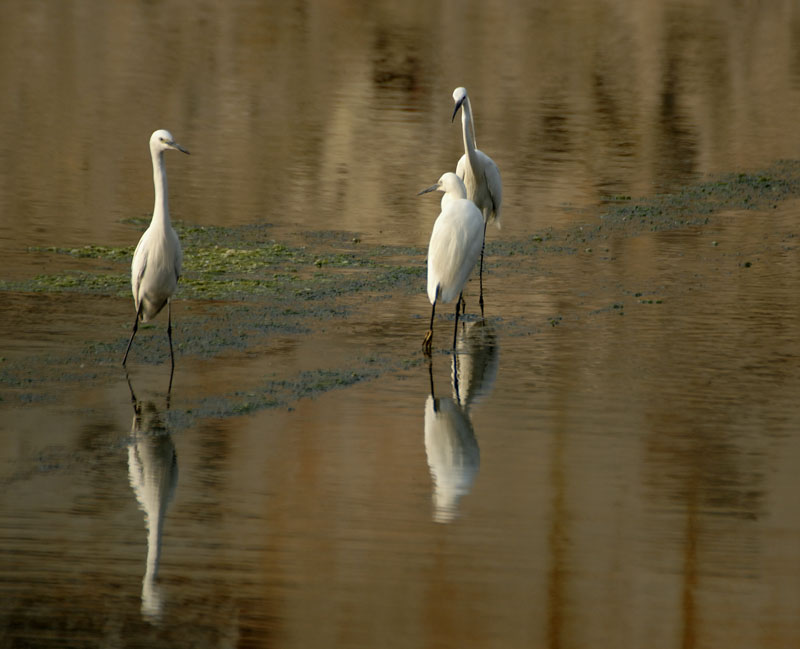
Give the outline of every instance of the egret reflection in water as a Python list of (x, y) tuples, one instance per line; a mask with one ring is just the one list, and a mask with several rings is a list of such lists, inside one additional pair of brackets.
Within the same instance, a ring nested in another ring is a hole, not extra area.
[(159, 566), (163, 529), (167, 508), (174, 495), (178, 479), (177, 456), (170, 432), (163, 421), (161, 413), (152, 401), (141, 402), (137, 400), (129, 381), (134, 410), (131, 437), (128, 447), (128, 463), (129, 481), (140, 507), (145, 513), (145, 522), (147, 529), (147, 552), (146, 569), (142, 586), (142, 616), (155, 622), (160, 618), (163, 602), (159, 586), (156, 581)]
[(497, 377), (500, 356), (496, 330), (493, 324), (483, 318), (476, 321), (462, 323), (461, 334), (457, 339), (456, 354), (452, 356), (451, 377), (454, 398), (465, 409), (485, 398), (492, 390)]
[(479, 397), (490, 393), (497, 375), (499, 360), (499, 347), (494, 329), (484, 321), (464, 324), (451, 363), (451, 384), (453, 397), (437, 397), (434, 384), (432, 362), (429, 362), (430, 384), (430, 394), (426, 400), (424, 426), (426, 456), (434, 485), (433, 502), (434, 508), (433, 521), (443, 523), (451, 522), (458, 514), (458, 505), (461, 498), (470, 492), (480, 469), (480, 451), (469, 413), (469, 407)]

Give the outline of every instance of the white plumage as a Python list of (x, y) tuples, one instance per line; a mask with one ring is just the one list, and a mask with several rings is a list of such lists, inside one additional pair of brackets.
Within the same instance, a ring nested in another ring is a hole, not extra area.
[(432, 393), (426, 400), (424, 423), (424, 437), (426, 454), (429, 468), (434, 484), (434, 521), (443, 523), (450, 522), (456, 515), (460, 498), (469, 493), (478, 474), (480, 466), (480, 451), (469, 416), (455, 401), (449, 398), (436, 399)]
[[(150, 148), (154, 177), (155, 201), (151, 224), (142, 236), (135, 250), (131, 267), (131, 284), (136, 312), (133, 328), (123, 362), (124, 366), (140, 321), (146, 322), (154, 318), (169, 302), (176, 289), (181, 272), (182, 252), (178, 237), (171, 225), (169, 214), (167, 182), (163, 154), (169, 148), (189, 153), (174, 141), (173, 137), (167, 130), (157, 130), (150, 137)], [(174, 368), (171, 334), (171, 313), (169, 313), (167, 332), (170, 346), (170, 356)]]
[(175, 493), (178, 477), (177, 457), (174, 444), (168, 431), (161, 420), (160, 414), (153, 403), (148, 402), (143, 406), (136, 401), (134, 407), (135, 412), (131, 437), (128, 447), (128, 462), (129, 480), (140, 507), (146, 514), (145, 520), (148, 532), (146, 569), (142, 587), (142, 612), (147, 618), (158, 619), (162, 608), (161, 592), (156, 581), (160, 560), (163, 531), (167, 508)]
[(477, 149), (471, 105), (465, 88), (459, 87), (454, 90), (453, 97), (455, 104), (453, 120), (460, 109), (462, 110), (462, 130), (465, 152), (458, 161), (456, 173), (464, 182), (467, 197), (475, 203), (481, 211), (487, 223), (494, 222), (497, 228), (501, 227), (502, 184), (499, 170), (496, 164), (488, 155)]
[[(148, 532), (146, 569), (142, 584), (141, 609), (143, 616), (150, 621), (159, 621), (163, 603), (161, 589), (156, 579), (159, 567), (164, 524), (168, 506), (174, 496), (178, 479), (178, 470), (175, 446), (160, 411), (151, 400), (143, 404), (136, 397), (132, 385), (128, 379), (134, 413), (130, 439), (128, 443), (128, 465), (129, 481), (141, 509), (145, 514), (145, 521)], [(169, 395), (165, 401), (169, 409)]]
[[(436, 190), (445, 192), (445, 198), (442, 202), (442, 210), (434, 224), (428, 250), (428, 262), (427, 293), (432, 306), (431, 325), (423, 343), (426, 352), (430, 352), (432, 342), (434, 314), (437, 302), (449, 303), (460, 296), (469, 275), (480, 257), (484, 222), (480, 211), (473, 202), (467, 199), (464, 184), (455, 174), (449, 172), (442, 175), (437, 184), (419, 193), (424, 193)], [(460, 299), (456, 306), (456, 326), (457, 328)]]
[(453, 95), (454, 105), (453, 120), (460, 109), (462, 110), (462, 130), (465, 152), (458, 161), (456, 173), (464, 182), (467, 198), (473, 201), (482, 213), (484, 220), (481, 254), (480, 281), (481, 285), (480, 304), (483, 310), (482, 272), (483, 262), (483, 244), (486, 224), (494, 222), (497, 228), (501, 227), (502, 184), (499, 169), (492, 159), (477, 148), (470, 100), (464, 87), (454, 89)]

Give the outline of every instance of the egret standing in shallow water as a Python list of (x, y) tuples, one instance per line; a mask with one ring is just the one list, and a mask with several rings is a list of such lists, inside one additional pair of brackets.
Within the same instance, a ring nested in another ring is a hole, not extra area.
[(456, 173), (464, 182), (467, 198), (474, 202), (482, 213), (484, 222), (480, 256), (480, 297), (479, 301), (482, 313), (484, 305), (482, 283), (482, 274), (486, 227), (488, 223), (494, 222), (497, 228), (501, 227), (500, 214), (502, 198), (502, 184), (498, 167), (490, 157), (476, 148), (475, 132), (470, 102), (465, 88), (459, 87), (454, 90), (453, 97), (455, 104), (452, 120), (454, 120), (459, 110), (462, 109), (462, 129), (465, 152), (458, 161)]
[(470, 273), (478, 260), (482, 246), (484, 222), (480, 211), (472, 201), (467, 199), (465, 185), (455, 173), (447, 172), (441, 176), (436, 185), (423, 190), (420, 194), (436, 190), (444, 192), (446, 200), (442, 200), (442, 210), (434, 224), (428, 250), (427, 269), (427, 293), (432, 306), (430, 326), (423, 342), (423, 348), (426, 354), (430, 354), (432, 343), (435, 308), (438, 301), (448, 303), (457, 298), (455, 313), (455, 325), (453, 343), (455, 347), (462, 290)]
[(170, 348), (171, 367), (174, 371), (174, 358), (171, 335), (171, 313), (170, 298), (174, 293), (181, 273), (182, 253), (178, 237), (171, 225), (169, 216), (166, 173), (163, 154), (165, 150), (174, 149), (188, 154), (189, 152), (176, 143), (172, 135), (167, 130), (157, 130), (151, 136), (149, 142), (154, 174), (155, 202), (151, 223), (140, 239), (134, 253), (131, 269), (131, 283), (136, 312), (132, 331), (122, 364), (125, 366), (130, 348), (137, 331), (139, 320), (146, 322), (152, 319), (167, 305), (168, 309), (168, 322), (167, 331)]

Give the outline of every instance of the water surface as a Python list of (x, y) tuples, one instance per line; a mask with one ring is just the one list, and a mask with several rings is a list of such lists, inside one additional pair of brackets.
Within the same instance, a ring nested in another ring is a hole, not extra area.
[[(798, 573), (800, 422), (798, 219), (800, 196), (797, 154), (796, 110), (800, 96), (800, 12), (792, 1), (739, 6), (666, 0), (646, 3), (243, 3), (32, 3), (6, 8), (0, 31), (0, 280), (0, 646), (483, 647), (792, 647), (800, 642)], [(130, 298), (112, 289), (46, 287), (36, 276), (94, 273), (126, 278), (128, 261), (53, 253), (47, 247), (134, 246), (153, 201), (146, 139), (155, 128), (168, 128), (193, 155), (167, 157), (172, 216), (184, 226), (221, 226), (220, 241), (256, 237), (298, 252), (308, 262), (296, 272), (318, 301), (288, 290), (281, 300), (197, 298), (185, 283), (173, 305), (178, 364), (170, 396), (164, 317), (138, 335), (127, 377), (119, 365), (133, 314)], [(463, 150), (450, 94), (460, 84), (471, 92), (479, 145), (498, 162), (504, 181), (504, 228), (487, 234), (486, 320), (477, 317), (476, 280), (466, 288), (468, 313), (452, 355), (450, 306), (441, 310), (430, 365), (419, 351), (429, 315), (421, 267), (438, 200), (414, 195), (454, 165)], [(409, 271), (384, 284), (341, 284), (348, 292), (315, 293), (326, 278), (375, 278), (390, 265)], [(343, 268), (335, 255), (362, 255), (375, 265)]]

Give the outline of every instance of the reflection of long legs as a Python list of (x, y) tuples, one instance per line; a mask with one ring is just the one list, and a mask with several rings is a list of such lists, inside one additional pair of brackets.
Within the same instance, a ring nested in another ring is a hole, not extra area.
[(128, 373), (126, 369), (126, 380), (128, 384), (130, 392), (131, 398), (131, 402), (135, 411), (138, 415), (139, 410), (138, 401), (134, 392), (130, 378)]
[(460, 399), (459, 390), (458, 367), (458, 356), (454, 348), (453, 353), (453, 385), (457, 403), (461, 404)]
[(142, 307), (142, 303), (140, 303), (139, 308), (136, 313), (135, 319), (133, 325), (132, 331), (126, 351), (122, 363), (123, 367), (125, 366), (130, 349), (134, 338), (137, 332), (139, 319), (140, 317)]
[(455, 313), (455, 319), (453, 341), (453, 348), (455, 351), (457, 336), (457, 332), (459, 313), (463, 294), (462, 292), (456, 302)]
[(439, 413), (439, 402), (435, 395), (434, 381), (433, 376), (432, 359), (428, 355), (428, 364), (430, 387), (430, 395), (432, 399), (433, 403), (433, 409), (435, 413)]
[(170, 378), (166, 398), (166, 406), (169, 410), (172, 384), (174, 372), (174, 358), (172, 340), (171, 331), (172, 333), (171, 320), (171, 300), (168, 300), (168, 326), (167, 330), (170, 348), (171, 366)]
[(129, 387), (131, 397), (131, 401), (133, 408), (137, 428), (141, 423), (141, 405), (138, 400), (136, 396), (128, 373), (126, 368), (125, 374), (127, 383)]
[[(424, 353), (430, 357), (431, 352), (433, 333), (434, 316), (435, 314), (436, 298), (432, 305), (431, 317), (429, 330), (426, 334), (422, 344)], [(437, 300), (438, 298), (438, 290), (437, 292)]]
[[(169, 343), (172, 368), (174, 372), (174, 358), (172, 340), (171, 314), (171, 301), (169, 298), (167, 303), (168, 309), (168, 324), (167, 331)], [(171, 379), (170, 382), (171, 385)]]

